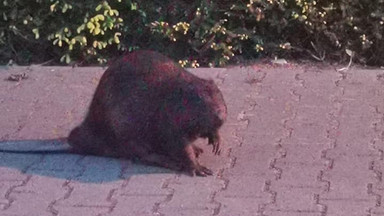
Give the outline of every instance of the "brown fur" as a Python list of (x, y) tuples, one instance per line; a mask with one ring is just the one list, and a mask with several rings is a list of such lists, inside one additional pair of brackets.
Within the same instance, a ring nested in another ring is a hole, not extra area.
[(70, 144), (76, 151), (87, 154), (106, 155), (131, 158), (138, 158), (145, 162), (175, 169), (185, 169), (193, 175), (211, 175), (212, 171), (198, 163), (197, 158), (203, 150), (191, 143), (199, 137), (208, 138), (208, 143), (213, 145), (213, 153), (220, 154), (220, 138), (218, 130), (226, 119), (227, 109), (221, 93), (212, 80), (204, 80), (188, 72), (168, 58), (156, 52), (143, 50), (133, 52), (124, 56), (109, 67), (103, 75), (97, 88), (87, 115), (82, 124), (71, 131), (68, 140)]

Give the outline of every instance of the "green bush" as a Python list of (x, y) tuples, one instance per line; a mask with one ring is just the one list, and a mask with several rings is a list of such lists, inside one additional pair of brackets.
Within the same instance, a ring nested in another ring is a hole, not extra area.
[[(107, 53), (114, 54), (118, 49), (123, 51), (128, 48), (119, 42), (122, 34), (121, 30), (128, 30), (123, 24), (123, 20), (120, 14), (128, 11), (127, 15), (131, 14), (135, 16), (136, 4), (129, 1), (113, 1), (111, 5), (108, 1), (101, 1), (97, 2), (88, 0), (84, 1), (42, 0), (27, 1), (15, 0), (11, 1), (3, 0), (3, 8), (0, 8), (4, 18), (1, 20), (0, 35), (0, 42), (2, 46), (1, 53), (1, 59), (12, 58), (21, 63), (29, 63), (32, 61), (46, 59), (50, 57), (59, 58), (61, 62), (70, 63), (73, 59), (81, 63), (94, 61), (105, 62), (104, 56), (108, 56)], [(34, 60), (34, 56), (39, 53), (44, 53), (44, 56), (39, 56)]]
[(3, 0), (0, 9), (0, 61), (5, 64), (11, 59), (19, 64), (26, 64), (54, 59), (58, 62), (84, 65), (97, 62), (102, 63), (132, 49), (144, 48), (158, 50), (172, 57), (184, 66), (223, 66), (230, 62), (240, 62), (244, 59), (250, 59), (265, 56), (288, 58), (309, 58), (321, 61), (326, 60), (347, 61), (352, 54), (355, 61), (365, 64), (383, 65), (384, 58), (380, 51), (383, 47), (384, 4), (382, 0), (363, 0), (359, 1), (345, 0), (340, 1), (332, 0), (317, 1), (311, 0), (241, 0), (237, 1), (223, 0), (165, 0), (161, 1), (139, 0), (135, 1), (129, 0), (80, 1), (70, 0)]

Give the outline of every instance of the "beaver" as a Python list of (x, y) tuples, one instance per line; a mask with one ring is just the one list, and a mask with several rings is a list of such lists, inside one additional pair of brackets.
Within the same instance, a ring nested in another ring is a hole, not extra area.
[(155, 51), (143, 50), (138, 50), (125, 55), (113, 63), (103, 74), (96, 89), (87, 114), (82, 123), (71, 131), (68, 137), (68, 142), (76, 152), (86, 154), (103, 155), (116, 157), (135, 158), (147, 163), (176, 170), (183, 170), (192, 175), (204, 176), (212, 175), (212, 171), (199, 163), (197, 159), (203, 150), (192, 143), (199, 137), (208, 139), (208, 144), (213, 146), (213, 154), (220, 154), (220, 141), (219, 129), (226, 120), (227, 108), (222, 94), (217, 86), (213, 81), (200, 78), (187, 71), (167, 57)]

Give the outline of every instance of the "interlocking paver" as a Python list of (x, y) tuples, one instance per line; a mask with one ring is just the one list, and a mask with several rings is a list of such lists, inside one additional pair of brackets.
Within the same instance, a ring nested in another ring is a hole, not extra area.
[[(298, 216), (346, 216), (355, 215), (384, 216), (384, 83), (382, 70), (354, 69), (338, 72), (332, 67), (292, 66), (251, 65), (253, 66), (212, 69), (197, 69), (192, 71), (201, 77), (215, 79), (223, 93), (228, 107), (228, 121), (221, 130), (224, 146), (219, 157), (210, 155), (211, 147), (206, 145), (207, 140), (198, 140), (197, 144), (206, 151), (201, 157), (201, 163), (213, 169), (215, 176), (203, 178), (192, 177), (162, 168), (148, 166), (121, 159), (74, 155), (33, 155), (0, 153), (0, 216), (90, 215), (94, 216), (149, 215), (169, 216), (178, 215), (211, 215), (234, 216), (239, 215)], [(0, 122), (0, 132), (1, 144), (14, 147), (44, 148), (50, 145), (59, 146), (66, 143), (48, 140), (66, 136), (70, 129), (81, 122), (102, 72), (102, 68), (34, 67), (17, 67), (0, 71), (0, 80), (4, 80), (10, 73), (29, 72), (29, 78), (18, 83), (5, 81), (0, 82)]]
[(71, 216), (75, 215), (88, 216), (97, 216), (104, 215), (108, 214), (111, 210), (110, 211), (110, 207), (100, 206), (62, 206), (56, 208), (56, 212), (61, 216)]
[(9, 193), (13, 190), (12, 189), (23, 184), (23, 181), (13, 181), (1, 180), (0, 183), (0, 197), (1, 195), (0, 204), (0, 209), (4, 210), (10, 206), (13, 200), (9, 197)]
[[(63, 196), (67, 193), (66, 189), (62, 187), (65, 181), (61, 179), (54, 179), (35, 175), (37, 176), (31, 176), (25, 183), (20, 186), (13, 188), (10, 192), (8, 196), (12, 202), (10, 206), (4, 211), (4, 214), (27, 215), (54, 215), (51, 211), (50, 206), (54, 200), (58, 199)], [(32, 209), (36, 209), (32, 211)]]
[(193, 215), (192, 213), (199, 215), (207, 215), (212, 214), (217, 205), (211, 201), (213, 193), (223, 187), (220, 180), (213, 178), (206, 180), (201, 178), (199, 179), (194, 179), (187, 176), (179, 176), (178, 178), (170, 180), (168, 183), (167, 188), (173, 191), (169, 201), (164, 202), (160, 203), (159, 207), (159, 211), (161, 214), (168, 215), (178, 214), (183, 215)]

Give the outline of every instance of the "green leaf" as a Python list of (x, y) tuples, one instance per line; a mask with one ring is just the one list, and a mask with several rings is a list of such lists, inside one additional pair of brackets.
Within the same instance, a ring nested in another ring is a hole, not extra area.
[(62, 9), (62, 13), (65, 13), (68, 9), (68, 5), (66, 4), (64, 4), (64, 7)]
[(77, 33), (80, 34), (82, 30), (83, 31), (85, 29), (85, 25), (84, 24), (80, 25), (77, 29)]
[(66, 53), (65, 61), (68, 65), (71, 61), (71, 59), (68, 53), (67, 55)]
[(121, 33), (120, 32), (116, 32), (114, 36), (114, 41), (117, 45), (118, 44), (120, 43), (119, 36), (121, 36)]
[(96, 35), (100, 34), (101, 30), (100, 28), (95, 28), (94, 31), (94, 33), (92, 34)]
[(99, 4), (96, 8), (95, 10), (98, 11), (100, 11), (103, 5)]
[(95, 26), (92, 22), (88, 22), (87, 24), (87, 28), (91, 30), (92, 30), (96, 27)]
[(39, 39), (40, 35), (39, 34), (39, 29), (37, 28), (33, 28), (35, 29), (32, 29), (33, 34), (34, 32), (35, 38), (35, 39)]
[(100, 14), (99, 14), (94, 17), (97, 21), (98, 20), (104, 21), (105, 19), (104, 15)]
[(50, 6), (50, 11), (53, 12), (56, 10), (56, 6), (58, 5), (59, 1), (56, 1), (55, 3)]
[(137, 10), (137, 3), (131, 3), (131, 10)]

